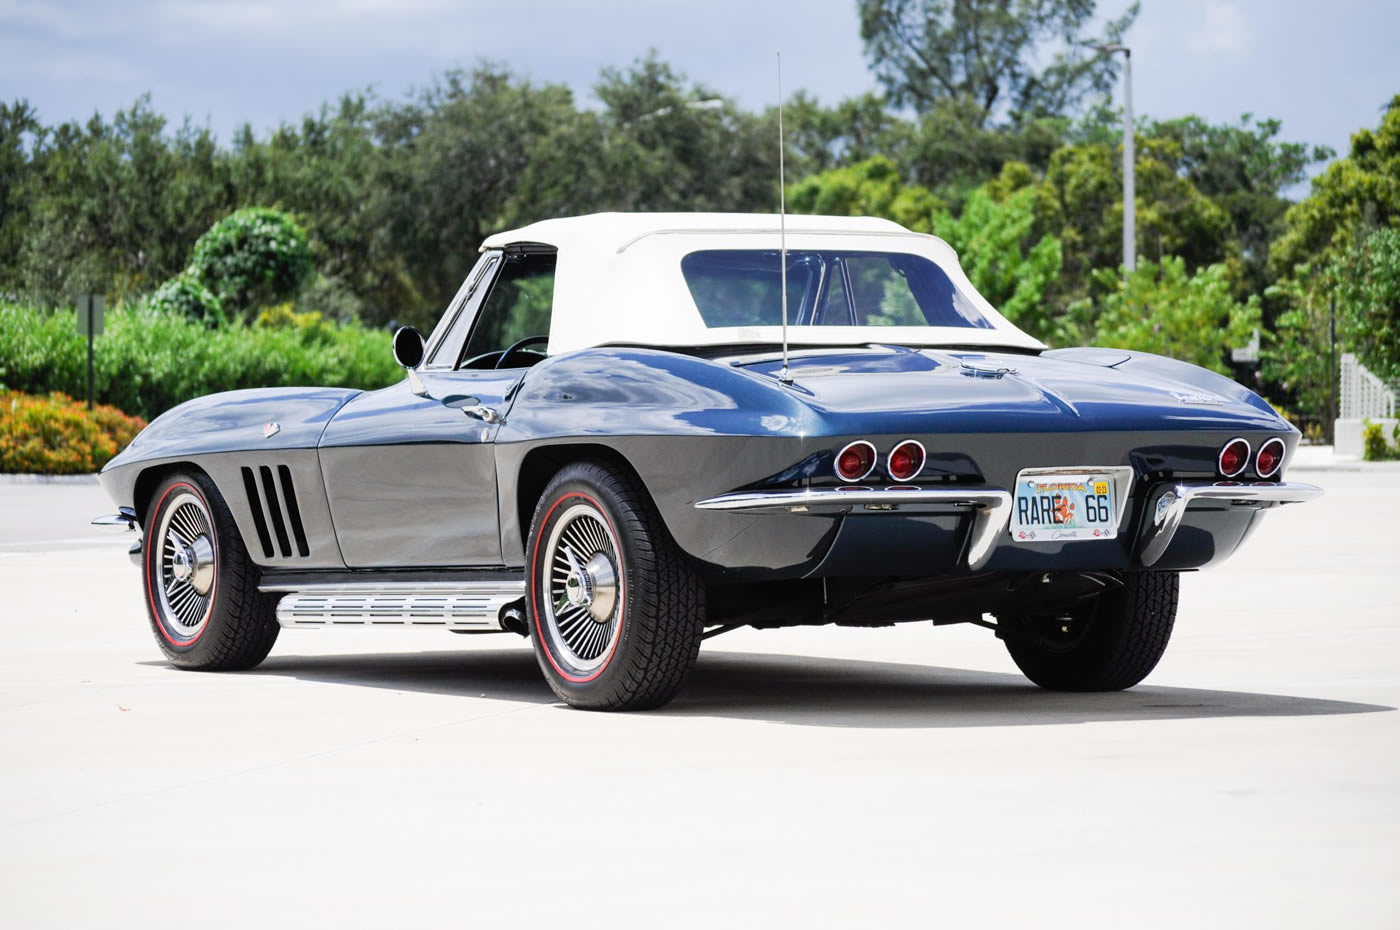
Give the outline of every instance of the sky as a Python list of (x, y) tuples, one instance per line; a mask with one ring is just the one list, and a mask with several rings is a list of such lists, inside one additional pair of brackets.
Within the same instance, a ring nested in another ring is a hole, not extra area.
[[(149, 91), (155, 108), (177, 122), (187, 116), (227, 140), (245, 120), (261, 131), (299, 117), (350, 90), (372, 88), (380, 97), (399, 98), (451, 67), (468, 67), (482, 59), (496, 60), (535, 80), (569, 84), (583, 105), (593, 104), (591, 88), (603, 66), (623, 67), (652, 50), (690, 77), (752, 109), (776, 100), (774, 51), (783, 52), (785, 91), (804, 89), (828, 105), (877, 87), (864, 61), (854, 0), (586, 0), (526, 0), (479, 2), (405, 0), (0, 0), (0, 100), (29, 99), (46, 123), (110, 114)], [(1142, 0), (1143, 11), (1125, 39), (1133, 51), (1134, 109), (1158, 120), (1195, 113), (1213, 122), (1234, 122), (1244, 113), (1281, 119), (1284, 140), (1328, 145), (1345, 155), (1352, 131), (1378, 124), (1384, 105), (1400, 88), (1400, 2), (1386, 0)], [(1100, 15), (1116, 16), (1128, 5), (1124, 0), (1099, 0)]]

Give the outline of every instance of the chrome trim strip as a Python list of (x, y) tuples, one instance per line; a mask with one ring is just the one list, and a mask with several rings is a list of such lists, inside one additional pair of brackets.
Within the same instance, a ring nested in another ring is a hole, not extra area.
[[(286, 593), (277, 604), (276, 617), (281, 626), (289, 628), (321, 628), (335, 626), (421, 626), (456, 630), (495, 631), (504, 629), (499, 619), (503, 609), (525, 596), (525, 581), (484, 581), (478, 582), (391, 583), (381, 582), (340, 583), (308, 586)], [(262, 590), (277, 591), (276, 586)]]
[[(905, 483), (914, 481), (924, 469), (927, 463), (927, 450), (920, 441), (911, 438), (898, 442), (891, 450), (886, 459), (886, 469), (890, 476), (891, 480)], [(890, 466), (890, 461), (894, 453), (904, 446), (912, 444), (920, 449), (920, 465), (913, 474), (907, 477), (899, 477), (894, 475)]]
[(1217, 482), (1197, 485), (1179, 484), (1170, 486), (1157, 495), (1150, 505), (1150, 515), (1139, 540), (1139, 559), (1144, 568), (1155, 564), (1168, 548), (1188, 508), (1196, 504), (1211, 502), (1222, 505), (1224, 509), (1242, 509), (1263, 510), (1287, 504), (1311, 501), (1323, 495), (1323, 489), (1314, 485), (1290, 482), (1258, 482), (1252, 483)]
[[(1251, 444), (1242, 437), (1234, 437), (1222, 445), (1217, 460), (1217, 471), (1226, 478), (1234, 478), (1245, 472), (1249, 466), (1253, 452)], [(1239, 469), (1232, 473), (1226, 472), (1223, 467), (1223, 453), (1236, 442), (1243, 442), (1246, 447), (1246, 452), (1241, 465)]]
[(732, 493), (696, 502), (696, 509), (748, 513), (790, 513), (829, 514), (846, 513), (859, 506), (871, 511), (884, 512), (916, 507), (925, 513), (930, 508), (974, 509), (972, 525), (969, 531), (965, 560), (969, 569), (975, 571), (985, 566), (994, 549), (997, 536), (1006, 530), (1011, 515), (1012, 499), (1008, 491), (991, 488), (941, 488), (943, 489), (848, 491), (836, 489), (809, 489), (790, 491)]
[[(850, 442), (839, 450), (833, 460), (833, 470), (839, 480), (852, 484), (863, 480), (871, 474), (878, 465), (879, 459), (878, 449), (870, 441), (861, 439)], [(871, 463), (866, 472), (855, 478), (847, 478), (840, 473), (839, 466), (839, 461), (844, 452), (858, 445), (863, 445), (869, 447), (871, 451)]]
[[(1286, 446), (1280, 438), (1274, 437), (1263, 442), (1254, 457), (1256, 474), (1261, 478), (1270, 478), (1279, 473), (1282, 467), (1287, 453)], [(1275, 467), (1266, 474), (1259, 466), (1259, 459), (1265, 449), (1275, 443), (1279, 445), (1280, 451)]]

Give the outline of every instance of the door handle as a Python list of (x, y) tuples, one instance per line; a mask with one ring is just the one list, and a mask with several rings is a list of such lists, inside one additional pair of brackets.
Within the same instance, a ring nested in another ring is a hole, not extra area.
[(495, 409), (480, 404), (473, 406), (460, 408), (466, 416), (481, 420), (486, 423), (493, 425), (503, 423), (504, 421), (500, 414)]

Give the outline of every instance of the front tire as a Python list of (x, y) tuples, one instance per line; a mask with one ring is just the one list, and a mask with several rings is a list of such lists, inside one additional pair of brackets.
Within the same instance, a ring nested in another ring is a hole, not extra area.
[(177, 473), (166, 478), (156, 489), (144, 525), (144, 582), (148, 615), (158, 645), (174, 666), (194, 670), (244, 670), (258, 665), (270, 651), (280, 630), (275, 618), (276, 598), (257, 591), (257, 571), (247, 553), (229, 509), (214, 483), (201, 473)]
[(593, 461), (568, 465), (551, 480), (535, 509), (527, 547), (529, 629), (537, 660), (552, 690), (571, 707), (598, 710), (638, 710), (662, 706), (676, 694), (698, 653), (705, 613), (704, 588), (693, 568), (674, 543), (644, 489), (630, 476)]
[(1042, 616), (1018, 616), (998, 618), (1006, 629), (1002, 637), (1014, 662), (1031, 681), (1048, 690), (1085, 692), (1125, 690), (1139, 683), (1155, 668), (1165, 650), (1173, 629), (1179, 594), (1179, 575), (1174, 572), (1137, 572), (1122, 577), (1122, 586), (1101, 594), (1072, 611)]

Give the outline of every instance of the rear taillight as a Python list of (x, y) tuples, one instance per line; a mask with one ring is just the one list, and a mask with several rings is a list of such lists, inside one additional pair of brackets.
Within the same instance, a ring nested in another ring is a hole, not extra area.
[(1233, 478), (1242, 473), (1248, 464), (1251, 450), (1248, 442), (1242, 438), (1235, 438), (1226, 443), (1220, 453), (1218, 463), (1219, 471), (1223, 476)]
[(837, 474), (844, 481), (851, 482), (858, 481), (868, 476), (875, 467), (876, 457), (875, 447), (867, 441), (859, 440), (849, 444), (836, 455), (835, 466)]
[(1273, 438), (1266, 441), (1259, 450), (1256, 461), (1256, 470), (1259, 477), (1268, 478), (1276, 474), (1281, 467), (1286, 450), (1283, 441), (1277, 438)]
[(891, 452), (888, 459), (888, 472), (895, 481), (905, 482), (913, 480), (923, 469), (926, 457), (924, 447), (916, 440), (905, 440), (897, 445)]

